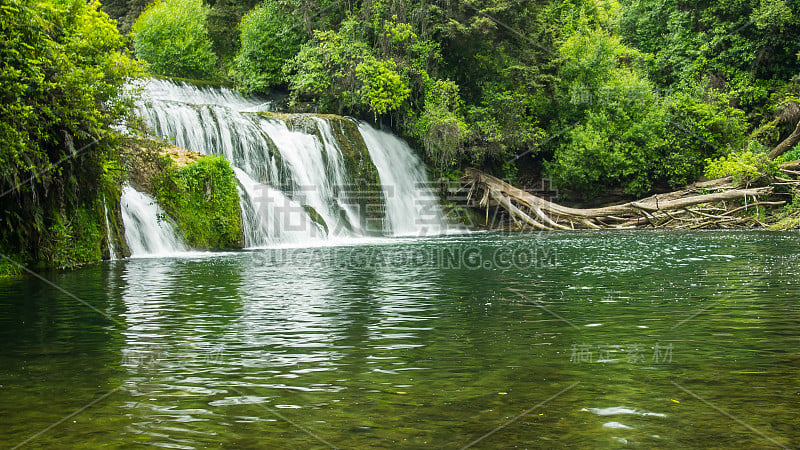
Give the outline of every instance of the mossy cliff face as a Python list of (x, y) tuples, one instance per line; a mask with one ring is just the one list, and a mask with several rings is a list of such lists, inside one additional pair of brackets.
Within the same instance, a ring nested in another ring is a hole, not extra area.
[[(106, 160), (102, 163), (93, 177), (96, 181), (89, 186), (80, 186), (75, 190), (81, 193), (80, 198), (43, 208), (34, 209), (34, 219), (32, 225), (37, 231), (38, 238), (34, 240), (24, 240), (21, 235), (15, 236), (16, 229), (0, 234), (0, 254), (5, 255), (0, 260), (0, 277), (17, 275), (25, 272), (24, 267), (36, 270), (51, 269), (71, 269), (110, 258), (108, 236), (110, 227), (112, 239), (117, 241), (116, 249), (124, 249), (124, 240), (119, 244), (122, 232), (114, 232), (114, 216), (120, 217), (119, 200), (122, 175), (119, 162), (114, 155), (106, 155)], [(70, 179), (70, 183), (77, 183), (77, 179)], [(116, 223), (122, 223), (120, 218)]]
[(369, 223), (376, 223), (383, 220), (385, 213), (385, 201), (377, 169), (372, 161), (362, 136), (355, 121), (339, 116), (324, 116), (331, 126), (332, 131), (342, 154), (347, 172), (353, 181), (353, 191), (358, 193), (357, 197), (349, 200), (359, 204), (364, 217)]
[(128, 179), (133, 187), (151, 194), (163, 209), (177, 224), (177, 231), (191, 248), (213, 250), (239, 248), (243, 246), (241, 226), (241, 211), (235, 175), (228, 161), (218, 156), (208, 156), (153, 141), (138, 140), (127, 159)]

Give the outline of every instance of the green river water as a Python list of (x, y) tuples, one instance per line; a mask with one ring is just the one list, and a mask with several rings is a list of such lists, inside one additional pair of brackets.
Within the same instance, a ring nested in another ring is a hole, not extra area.
[(41, 448), (327, 448), (791, 448), (800, 447), (800, 235), (793, 233), (744, 232), (662, 233), (651, 232), (492, 234), (392, 240), (309, 249), (279, 249), (117, 261), (70, 272), (0, 281), (0, 442), (4, 447)]

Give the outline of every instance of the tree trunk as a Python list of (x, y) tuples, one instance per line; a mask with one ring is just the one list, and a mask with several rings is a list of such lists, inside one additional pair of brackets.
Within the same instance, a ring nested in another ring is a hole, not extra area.
[(792, 134), (779, 144), (768, 154), (768, 158), (772, 160), (783, 154), (793, 148), (800, 140), (800, 120), (795, 129)]

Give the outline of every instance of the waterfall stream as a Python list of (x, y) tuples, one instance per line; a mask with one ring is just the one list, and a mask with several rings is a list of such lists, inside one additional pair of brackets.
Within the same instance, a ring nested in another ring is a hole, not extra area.
[(397, 236), (412, 236), (444, 234), (447, 226), (439, 201), (430, 186), (425, 173), (423, 164), (404, 141), (389, 133), (376, 130), (366, 124), (360, 123), (359, 128), (374, 164), (377, 168), (384, 191), (386, 206), (386, 220), (384, 226), (384, 233)]
[[(200, 87), (178, 81), (151, 79), (143, 88), (144, 100), (138, 104), (138, 111), (154, 137), (166, 139), (178, 146), (207, 155), (220, 155), (230, 160), (239, 183), (245, 246), (251, 248), (294, 243), (298, 244), (329, 239), (345, 239), (381, 236), (416, 236), (440, 234), (446, 231), (446, 222), (437, 198), (428, 184), (423, 164), (406, 143), (391, 134), (376, 130), (367, 124), (340, 117), (303, 114), (286, 115), (269, 113), (269, 103), (246, 98), (224, 87)], [(127, 229), (144, 225), (127, 221), (134, 216), (129, 210), (124, 218)], [(126, 196), (134, 196), (129, 187)], [(134, 203), (123, 203), (123, 209)]]
[(113, 260), (117, 259), (117, 250), (114, 244), (114, 239), (112, 235), (111, 226), (109, 219), (109, 212), (106, 199), (104, 196), (103, 201), (103, 207), (105, 226), (106, 234), (107, 250), (109, 254), (109, 259)]
[(122, 210), (122, 218), (125, 224), (125, 238), (130, 248), (132, 257), (149, 256), (170, 256), (187, 249), (177, 234), (161, 209), (150, 196), (127, 185), (123, 187), (121, 200)]

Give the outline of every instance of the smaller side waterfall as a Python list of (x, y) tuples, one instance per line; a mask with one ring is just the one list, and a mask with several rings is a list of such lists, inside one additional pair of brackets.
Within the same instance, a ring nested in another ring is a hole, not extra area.
[(171, 223), (167, 221), (166, 216), (153, 198), (127, 185), (123, 187), (121, 200), (122, 216), (125, 226), (125, 237), (133, 257), (170, 256), (187, 249), (185, 245), (174, 230)]
[(104, 197), (103, 201), (104, 215), (106, 231), (106, 238), (108, 246), (109, 258), (111, 260), (117, 260), (117, 252), (114, 243), (115, 241), (113, 237), (110, 223), (109, 218), (109, 212), (106, 199)]
[(384, 233), (388, 235), (401, 236), (415, 236), (436, 235), (446, 233), (447, 225), (441, 206), (429, 183), (422, 163), (405, 142), (392, 134), (377, 130), (361, 122), (359, 128), (372, 160), (378, 171), (385, 198), (386, 218), (384, 225)]

